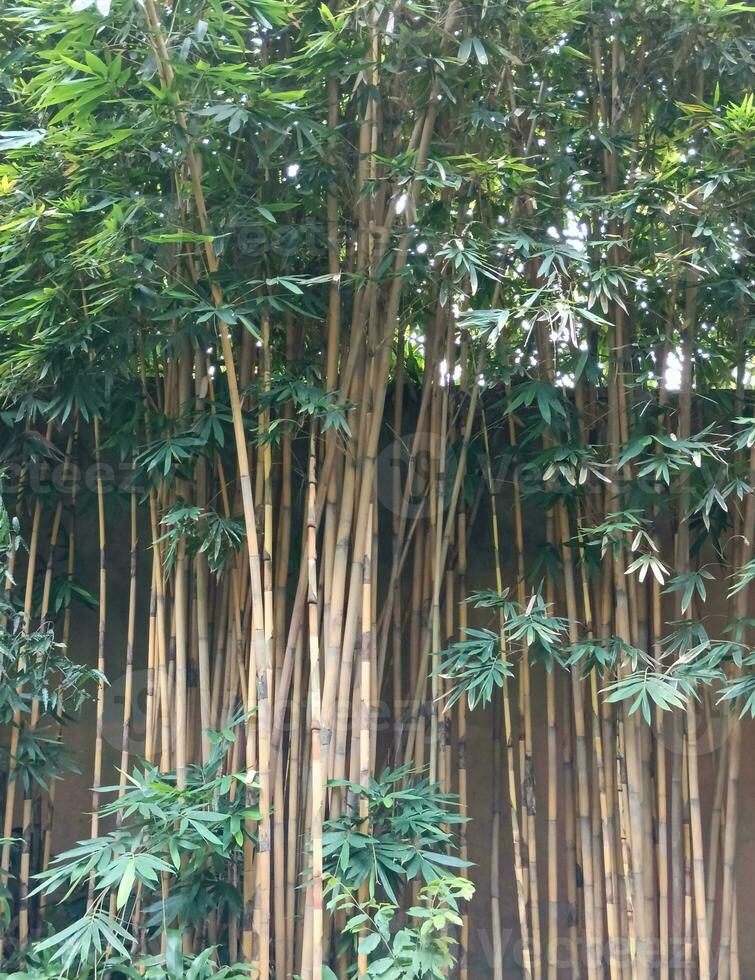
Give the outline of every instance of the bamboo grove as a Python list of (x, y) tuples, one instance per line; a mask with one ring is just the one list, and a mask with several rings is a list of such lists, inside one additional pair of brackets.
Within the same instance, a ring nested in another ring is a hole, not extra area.
[[(755, 713), (750, 581), (755, 577), (755, 436), (752, 243), (755, 32), (751, 6), (725, 0), (461, 0), (311, 4), (285, 0), (40, 0), (6, 4), (0, 14), (0, 357), (3, 577), (0, 706), (3, 736), (0, 955), (5, 976), (344, 978), (740, 978), (750, 939), (737, 912), (747, 882), (738, 869), (738, 833), (749, 807), (740, 789)], [(65, 743), (81, 709), (92, 718), (87, 839), (69, 840), (55, 796), (70, 760)], [(105, 743), (107, 690), (123, 679), (122, 737), (115, 753)], [(78, 608), (97, 610), (97, 663), (79, 663)], [(89, 589), (81, 557), (83, 540), (96, 541), (99, 566)], [(113, 629), (112, 597), (128, 594), (126, 631)], [(134, 742), (134, 706), (143, 699), (144, 742)], [(490, 812), (479, 812), (479, 779), (491, 787)], [(131, 571), (111, 558), (127, 537)]]

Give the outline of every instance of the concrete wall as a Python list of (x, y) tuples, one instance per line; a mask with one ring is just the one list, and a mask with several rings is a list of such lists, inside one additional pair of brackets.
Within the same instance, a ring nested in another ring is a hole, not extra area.
[[(469, 719), (467, 754), (470, 792), (469, 858), (476, 864), (472, 874), (477, 890), (471, 908), (469, 967), (472, 980), (480, 980), (492, 976), (490, 910), (492, 769), (491, 764), (492, 711), (478, 709)], [(129, 542), (127, 509), (112, 495), (108, 502), (108, 574), (106, 662), (111, 685), (106, 697), (104, 783), (117, 781), (113, 767), (119, 762), (128, 595)], [(59, 849), (88, 834), (95, 709), (89, 704), (78, 723), (69, 726), (65, 741), (78, 754), (82, 773), (67, 775), (57, 789), (58, 813), (55, 824), (54, 849)], [(744, 750), (742, 767), (738, 865), (740, 869), (739, 908), (742, 978), (755, 978), (755, 941), (749, 926), (755, 915), (755, 890), (748, 887), (755, 868), (755, 777), (752, 752)], [(508, 809), (504, 799), (502, 811), (500, 864), (498, 870), (506, 977), (519, 977), (518, 931)], [(536, 795), (539, 810), (537, 843), (541, 874), (541, 902), (545, 903), (545, 788), (546, 784), (545, 699), (543, 667), (534, 667), (532, 677)], [(135, 653), (134, 752), (141, 751), (143, 734), (147, 606), (151, 559), (145, 526), (139, 558), (139, 628)], [(470, 544), (469, 589), (489, 588), (494, 579), (488, 513), (482, 507)], [(69, 654), (74, 659), (94, 664), (97, 656), (97, 612), (76, 605)], [(81, 522), (77, 546), (77, 576), (94, 594), (97, 590), (97, 528), (86, 519)], [(701, 755), (704, 830), (707, 838), (713, 767), (710, 755)], [(542, 522), (527, 522), (527, 549), (533, 555), (541, 543)], [(560, 926), (565, 934), (566, 909), (563, 852), (563, 831), (561, 827), (559, 871), (562, 896)], [(511, 541), (508, 525), (509, 506), (504, 502), (500, 508), (503, 542)], [(746, 721), (745, 746), (755, 745), (753, 725)], [(722, 604), (711, 598), (712, 612), (722, 614)], [(560, 678), (556, 703), (561, 703), (562, 682)], [(559, 784), (559, 796), (562, 800), (563, 786)], [(541, 916), (545, 923), (544, 903)]]

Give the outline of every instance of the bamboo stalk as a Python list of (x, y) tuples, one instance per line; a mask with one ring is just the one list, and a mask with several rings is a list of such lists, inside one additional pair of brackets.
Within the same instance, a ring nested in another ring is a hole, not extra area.
[[(97, 687), (96, 725), (92, 791), (92, 812), (90, 824), (90, 838), (98, 837), (99, 827), (99, 788), (102, 783), (104, 707), (105, 695), (105, 652), (107, 609), (106, 533), (104, 505), (104, 488), (102, 476), (100, 431), (100, 419), (95, 415), (93, 423), (98, 525), (99, 555), (98, 624), (98, 643), (97, 666), (100, 676)], [(90, 906), (94, 898), (94, 878), (90, 876), (88, 900)]]
[[(604, 748), (601, 727), (596, 668), (590, 669), (590, 697), (593, 756), (595, 762), (601, 832), (603, 871), (603, 883), (608, 944), (609, 973), (612, 980), (620, 977), (618, 945), (620, 938), (619, 920), (615, 894), (614, 851), (614, 842), (610, 819), (604, 756)], [(581, 522), (578, 513), (578, 538), (580, 549), (580, 565), (586, 632), (589, 640), (593, 641), (593, 619), (586, 563), (582, 545)], [(595, 875), (597, 883), (599, 863), (595, 861)], [(602, 943), (598, 943), (599, 951)]]
[(497, 698), (494, 698), (492, 711), (491, 798), (492, 810), (491, 814), (490, 851), (490, 903), (493, 969), (494, 980), (503, 980), (503, 954), (500, 899), (500, 881), (501, 877), (500, 862), (501, 816), (501, 735), (500, 712)]
[(313, 427), (310, 437), (308, 483), (307, 531), (309, 634), (310, 670), (310, 685), (309, 702), (311, 741), (311, 774), (310, 789), (312, 854), (311, 911), (311, 976), (312, 980), (322, 980), (323, 944), (322, 874), (323, 868), (322, 836), (323, 806), (320, 749), (320, 681), (319, 640), (317, 597), (317, 562), (315, 501), (316, 495), (315, 444)]
[[(244, 954), (256, 967), (264, 979), (269, 975), (269, 876), (270, 822), (269, 759), (271, 730), (267, 687), (265, 617), (261, 569), (247, 446), (231, 338), (226, 324), (222, 318), (217, 318), (229, 394), (237, 459), (239, 485), (244, 517), (252, 602), (253, 634), (252, 648), (254, 669), (250, 671), (249, 684), (255, 678), (258, 702), (260, 807), (262, 815), (258, 829), (258, 852), (255, 895), (255, 929), (251, 921), (248, 891), (245, 903)], [(153, 0), (145, 0), (144, 7), (150, 28), (161, 80), (167, 89), (173, 86), (175, 77), (160, 21)], [(201, 231), (206, 235), (208, 230), (207, 212), (201, 182), (201, 168), (198, 156), (190, 142), (187, 154), (193, 196)], [(213, 276), (218, 272), (219, 262), (209, 235), (204, 242), (204, 256), (208, 271)], [(217, 280), (213, 279), (211, 286), (212, 301), (216, 307), (223, 307), (223, 295)], [(188, 128), (184, 111), (176, 111), (177, 123), (185, 132)], [(247, 760), (248, 767), (253, 760), (250, 755)]]
[(126, 655), (126, 669), (124, 691), (124, 711), (123, 715), (119, 785), (119, 797), (124, 796), (130, 751), (133, 686), (133, 663), (136, 625), (138, 537), (137, 500), (136, 490), (132, 489), (130, 496), (130, 563)]
[[(558, 821), (558, 738), (556, 712), (556, 687), (555, 666), (551, 664), (546, 671), (546, 712), (548, 773), (547, 792), (547, 854), (548, 858), (547, 887), (548, 906), (547, 915), (547, 980), (557, 980), (560, 948), (559, 937), (558, 840), (559, 836)], [(549, 607), (553, 606), (553, 582), (549, 575), (546, 579), (546, 601)], [(553, 518), (550, 512), (547, 519), (547, 542), (553, 541)]]
[[(521, 701), (523, 758), (521, 765), (522, 795), (524, 818), (527, 829), (527, 848), (533, 956), (533, 979), (538, 980), (542, 973), (542, 943), (540, 921), (537, 853), (535, 776), (534, 772), (529, 653), (528, 646), (525, 641), (521, 663)], [(515, 469), (512, 482), (514, 501), (514, 516), (517, 569), (517, 597), (521, 606), (526, 607), (525, 552), (520, 482), (518, 474)], [(513, 414), (509, 412), (509, 437), (512, 448), (516, 445), (516, 428)]]
[[(507, 679), (504, 678), (502, 693), (504, 736), (508, 765), (508, 791), (519, 921), (522, 944), (522, 956), (523, 976), (529, 980), (532, 976), (532, 964), (524, 882), (519, 825), (515, 765), (511, 711)], [(496, 587), (499, 595), (503, 595), (503, 581), (501, 567), (498, 523), (492, 473), (489, 440), (484, 408), (481, 408), (481, 420), (485, 454), (486, 472), (491, 504), (491, 517), (493, 544), (496, 574)], [(499, 607), (499, 625), (500, 653), (502, 660), (506, 661), (506, 641), (503, 616), (503, 610)]]
[[(24, 799), (21, 834), (21, 852), (19, 878), (19, 945), (22, 949), (28, 944), (29, 935), (28, 892), (31, 833), (30, 818), (30, 800), (28, 796)], [(23, 629), (25, 633), (30, 633), (33, 595), (33, 588), (41, 519), (41, 505), (38, 497), (34, 508), (31, 539), (29, 549), (23, 611)], [(6, 792), (6, 806), (4, 832), (3, 836), (7, 840), (11, 837), (16, 783), (18, 771), (17, 756), (21, 726), (21, 717), (20, 710), (15, 708), (9, 755), (10, 764), (8, 782)], [(3, 877), (7, 878), (9, 863), (9, 844), (3, 843), (2, 866)], [(37, 717), (31, 715), (29, 724), (32, 729)], [(22, 672), (25, 668), (25, 660), (18, 666)]]
[[(458, 788), (460, 812), (464, 816), (468, 816), (468, 786), (466, 752), (467, 726), (466, 715), (467, 709), (466, 698), (463, 694), (458, 703), (458, 723), (456, 747), (458, 774)], [(462, 598), (466, 596), (467, 555), (467, 509), (462, 505), (458, 515), (458, 580), (459, 594)], [(462, 922), (460, 930), (458, 963), (459, 980), (468, 980), (469, 920), (467, 907), (462, 910)], [(463, 822), (460, 827), (459, 840), (459, 856), (464, 863), (468, 860), (467, 823)], [(464, 636), (468, 621), (468, 607), (462, 600), (459, 604), (459, 633)], [(467, 867), (463, 867), (460, 872), (462, 877), (468, 877)]]
[[(361, 640), (359, 687), (359, 783), (365, 790), (369, 787), (372, 757), (371, 748), (371, 715), (372, 699), (371, 690), (373, 666), (372, 631), (372, 560), (371, 553), (373, 544), (372, 527), (374, 504), (369, 511), (363, 579), (362, 633)], [(361, 796), (360, 801), (361, 833), (369, 834), (368, 809), (367, 796)], [(368, 963), (366, 953), (360, 953), (358, 957), (358, 971), (360, 976), (367, 976)], [(366, 881), (362, 885), (360, 899), (363, 903), (369, 898), (368, 885)]]
[[(733, 935), (736, 894), (736, 843), (741, 745), (741, 722), (730, 718), (728, 724), (728, 768), (722, 868), (723, 876), (721, 907), (721, 932), (718, 957), (718, 980), (730, 980), (732, 952), (735, 942)], [(755, 533), (755, 495), (750, 493), (746, 501), (740, 563), (745, 565), (751, 558)], [(738, 619), (743, 619), (746, 615), (749, 587), (745, 585), (736, 593), (735, 614)], [(751, 477), (755, 470), (755, 446), (752, 446), (749, 458), (749, 470)]]
[[(589, 786), (584, 703), (581, 682), (577, 670), (571, 669), (571, 682), (574, 717), (578, 795), (578, 824), (582, 858), (582, 876), (584, 893), (587, 969), (588, 978), (597, 978), (600, 968), (600, 953), (596, 943), (595, 905), (590, 818), (590, 790)], [(578, 643), (578, 613), (572, 554), (567, 542), (571, 537), (566, 509), (562, 501), (559, 506), (559, 514), (564, 580), (570, 640), (572, 644)]]
[(294, 670), (290, 723), (291, 736), (289, 751), (288, 806), (286, 870), (286, 907), (284, 976), (293, 975), (297, 952), (296, 933), (297, 883), (297, 860), (299, 856), (299, 817), (301, 774), (303, 770), (303, 761), (301, 757), (302, 695), (302, 685), (304, 652), (302, 635), (299, 645), (299, 651)]

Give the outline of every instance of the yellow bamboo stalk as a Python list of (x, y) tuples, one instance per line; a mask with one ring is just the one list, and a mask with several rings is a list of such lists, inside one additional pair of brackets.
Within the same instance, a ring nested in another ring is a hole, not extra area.
[[(25, 804), (23, 816), (19, 881), (19, 945), (22, 949), (27, 945), (29, 938), (28, 887), (31, 827), (26, 823), (30, 817), (30, 807)], [(22, 722), (20, 710), (16, 709), (14, 713), (9, 755), (9, 771), (6, 792), (6, 806), (3, 838), (7, 841), (12, 837), (12, 826), (15, 800), (17, 765), (17, 755)], [(30, 632), (34, 577), (38, 547), (41, 518), (41, 503), (37, 497), (32, 520), (32, 531), (29, 548), (23, 612), (23, 632)], [(3, 878), (7, 881), (10, 853), (10, 843), (4, 843), (0, 867)], [(19, 671), (25, 670), (25, 658), (20, 658)]]
[[(466, 696), (462, 695), (458, 702), (457, 755), (459, 802), (461, 815), (468, 816), (468, 791), (466, 749), (467, 726), (466, 717), (467, 708)], [(459, 632), (464, 637), (468, 621), (468, 607), (464, 599), (466, 595), (467, 549), (467, 510), (462, 504), (458, 516), (458, 579), (459, 595), (462, 600), (459, 604)], [(465, 906), (462, 912), (458, 957), (459, 980), (468, 980), (469, 920), (468, 910)], [(459, 855), (462, 861), (468, 861), (467, 827), (466, 822), (460, 825), (459, 842)], [(468, 877), (468, 871), (465, 866), (460, 872), (462, 877)]]
[[(556, 690), (555, 665), (546, 670), (546, 715), (547, 737), (548, 778), (547, 787), (547, 854), (548, 858), (547, 889), (548, 906), (547, 919), (547, 980), (557, 980), (559, 961), (559, 902), (558, 879), (559, 834), (558, 823), (558, 738), (556, 714)], [(553, 583), (549, 576), (546, 580), (546, 600), (549, 606), (553, 606)], [(553, 541), (552, 526), (552, 516), (548, 515), (548, 541)]]
[[(504, 678), (502, 692), (504, 735), (508, 764), (508, 792), (513, 850), (518, 912), (522, 946), (522, 963), (524, 980), (532, 980), (532, 964), (524, 882), (519, 824), (512, 722), (510, 700), (508, 690), (508, 679)], [(501, 567), (499, 529), (493, 481), (489, 441), (484, 406), (481, 406), (481, 419), (485, 456), (486, 473), (491, 505), (491, 521), (496, 574), (496, 587), (499, 595), (503, 595), (503, 581)], [(506, 641), (503, 614), (503, 610), (499, 607), (499, 633), (501, 658), (506, 662)]]
[[(267, 688), (265, 618), (261, 568), (247, 445), (231, 337), (225, 322), (219, 316), (218, 323), (224, 365), (228, 386), (237, 460), (239, 485), (244, 517), (251, 592), (252, 622), (252, 662), (255, 668), (249, 672), (249, 685), (255, 684), (257, 689), (257, 716), (259, 732), (259, 774), (261, 818), (257, 827), (258, 849), (255, 897), (255, 931), (252, 927), (247, 891), (244, 916), (244, 956), (259, 970), (262, 980), (267, 980), (269, 973), (269, 877), (270, 827), (269, 758), (271, 723)], [(166, 88), (174, 88), (175, 77), (160, 20), (153, 0), (143, 0), (161, 81)], [(209, 228), (201, 177), (201, 162), (191, 142), (187, 149), (187, 160), (200, 230), (206, 236)], [(208, 237), (204, 244), (204, 256), (208, 271), (214, 278), (220, 267), (212, 240)], [(216, 307), (223, 307), (224, 299), (219, 283), (213, 278), (211, 285), (212, 301)], [(176, 110), (176, 119), (182, 130), (188, 131), (186, 116), (182, 110)], [(246, 765), (251, 768), (255, 759), (248, 756)], [(248, 698), (251, 702), (253, 696), (250, 689)], [(254, 727), (249, 723), (248, 732)]]
[(317, 581), (316, 518), (315, 510), (316, 488), (316, 461), (314, 431), (314, 426), (310, 436), (308, 479), (307, 534), (309, 632), (310, 678), (309, 704), (311, 739), (311, 779), (310, 783), (312, 856), (311, 907), (311, 976), (312, 980), (322, 980), (323, 946), (323, 919), (322, 896), (323, 855), (322, 846), (323, 803), (320, 749), (320, 677)]
[[(578, 792), (578, 821), (582, 858), (587, 967), (588, 979), (597, 978), (600, 970), (600, 952), (596, 943), (595, 906), (590, 817), (590, 794), (586, 743), (584, 698), (578, 670), (573, 668), (571, 672), (571, 687), (573, 700)], [(570, 642), (575, 645), (578, 641), (578, 614), (572, 555), (567, 543), (571, 536), (567, 512), (564, 503), (559, 501), (559, 514), (566, 601)]]
[[(372, 527), (374, 508), (373, 504), (369, 512), (364, 561), (363, 585), (362, 626), (360, 661), (359, 690), (359, 717), (360, 721), (359, 742), (359, 785), (366, 789), (369, 787), (372, 760), (371, 741), (371, 727), (373, 655), (372, 618), (372, 558), (371, 554), (373, 543)], [(367, 797), (361, 796), (360, 801), (361, 832), (367, 834), (369, 830)], [(358, 953), (358, 976), (366, 976), (368, 967), (367, 954)], [(364, 882), (360, 891), (360, 899), (363, 903), (369, 898), (368, 883)]]
[[(102, 476), (100, 421), (96, 415), (93, 422), (98, 524), (99, 556), (98, 623), (98, 645), (97, 668), (101, 676), (97, 688), (95, 747), (93, 774), (92, 812), (90, 824), (90, 838), (96, 838), (99, 832), (99, 788), (102, 782), (104, 705), (105, 693), (105, 649), (107, 608), (106, 535), (104, 505), (104, 488)], [(90, 877), (89, 886), (89, 904), (93, 900), (94, 877)]]
[[(590, 699), (593, 754), (595, 765), (600, 817), (605, 905), (608, 945), (609, 973), (612, 980), (620, 980), (621, 971), (617, 944), (621, 938), (615, 892), (614, 855), (614, 843), (610, 820), (600, 716), (597, 673), (594, 667), (590, 672)], [(586, 563), (582, 542), (580, 519), (578, 513), (578, 534), (583, 605), (587, 637), (593, 641), (593, 619)], [(595, 862), (595, 878), (597, 883), (600, 864)]]

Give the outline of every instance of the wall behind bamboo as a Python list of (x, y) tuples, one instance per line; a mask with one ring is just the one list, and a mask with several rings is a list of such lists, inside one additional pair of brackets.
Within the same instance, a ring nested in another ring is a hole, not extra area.
[[(470, 910), (469, 977), (484, 980), (493, 975), (490, 921), (490, 881), (492, 710), (478, 709), (468, 715), (467, 761), (470, 796), (469, 858), (475, 865), (469, 873), (477, 888)], [(115, 767), (119, 763), (128, 600), (129, 545), (127, 508), (113, 496), (108, 503), (108, 571), (109, 577), (106, 664), (110, 687), (106, 695), (104, 784), (117, 783)], [(78, 722), (67, 727), (66, 743), (76, 755), (80, 773), (68, 773), (58, 787), (53, 847), (57, 851), (88, 835), (94, 736), (95, 706), (86, 705)], [(502, 808), (501, 847), (499, 878), (505, 979), (521, 976), (518, 920), (507, 808)], [(148, 549), (149, 531), (144, 512), (139, 555), (138, 638), (134, 656), (133, 753), (140, 753), (144, 711), (146, 640), (151, 555)], [(755, 755), (746, 752), (746, 745), (755, 746), (755, 724), (745, 720), (743, 731), (744, 751), (740, 793), (740, 826), (738, 832), (738, 867), (742, 883), (755, 878)], [(547, 847), (545, 817), (546, 756), (545, 691), (543, 667), (535, 667), (532, 676), (532, 703), (537, 807), (537, 843), (543, 885)], [(469, 542), (468, 590), (490, 588), (495, 576), (490, 545), (489, 516), (483, 504)], [(86, 514), (80, 520), (81, 533), (77, 537), (77, 580), (96, 595), (98, 566), (96, 514)], [(72, 659), (94, 665), (97, 660), (97, 612), (77, 604), (73, 618), (70, 651)], [(740, 933), (741, 977), (755, 978), (755, 931), (747, 926), (755, 920), (755, 888), (738, 890)], [(559, 847), (560, 910), (559, 931), (564, 949), (564, 979), (569, 976), (566, 943), (566, 897), (564, 851)], [(713, 774), (710, 756), (701, 753), (700, 772), (703, 813), (709, 812)], [(537, 519), (525, 520), (526, 551), (535, 557), (544, 528), (540, 514)], [(498, 497), (502, 542), (512, 542), (511, 507), (505, 493)], [(725, 603), (712, 589), (705, 615), (725, 616)], [(541, 916), (545, 916), (546, 889), (540, 885)], [(511, 582), (512, 565), (506, 561), (503, 575)], [(560, 710), (562, 683), (557, 684), (557, 701)], [(477, 613), (477, 625), (492, 625)], [(387, 519), (380, 526), (391, 528)], [(559, 843), (564, 840), (560, 826)], [(707, 819), (703, 823), (707, 839)]]

